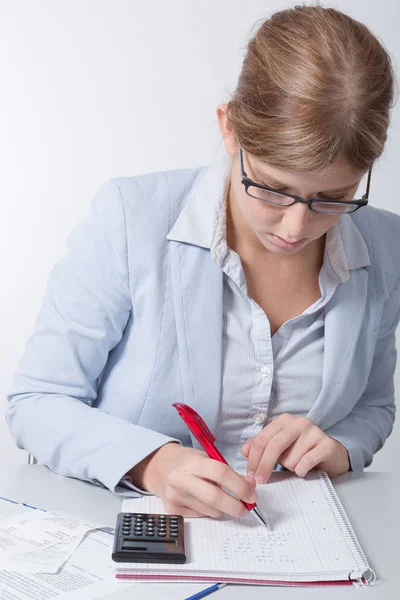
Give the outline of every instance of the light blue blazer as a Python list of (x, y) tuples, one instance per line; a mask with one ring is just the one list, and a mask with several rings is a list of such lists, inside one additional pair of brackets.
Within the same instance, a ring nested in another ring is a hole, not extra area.
[[(215, 207), (224, 192), (226, 168), (219, 158), (208, 167), (168, 171), (106, 181), (95, 195), (88, 216), (80, 222), (68, 238), (68, 251), (50, 273), (47, 290), (34, 332), (28, 342), (13, 383), (6, 418), (15, 442), (57, 473), (97, 483), (118, 493), (118, 484), (126, 472), (155, 449), (173, 438), (187, 445), (196, 445), (171, 403), (178, 401), (194, 406), (213, 430), (218, 416), (221, 387), (223, 273), (212, 260), (209, 250), (215, 226)], [(339, 221), (350, 269), (350, 279), (340, 284), (326, 308), (323, 380), (321, 392), (307, 416), (348, 449), (353, 471), (367, 467), (392, 430), (395, 413), (393, 376), (396, 362), (395, 331), (400, 315), (400, 216), (367, 206), (353, 215), (343, 215)], [(187, 244), (179, 238), (188, 230), (196, 243)]]

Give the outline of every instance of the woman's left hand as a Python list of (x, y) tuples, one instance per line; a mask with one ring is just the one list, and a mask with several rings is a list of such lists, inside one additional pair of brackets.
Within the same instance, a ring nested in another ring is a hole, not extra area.
[(323, 469), (331, 478), (348, 471), (350, 467), (349, 456), (347, 450), (341, 443), (327, 435), (307, 417), (298, 417), (288, 414), (282, 414), (262, 429), (260, 433), (246, 442), (242, 447), (242, 454), (248, 459), (247, 466), (247, 475), (253, 475), (258, 483), (267, 483), (275, 464), (279, 463), (303, 478), (312, 468), (317, 467)]

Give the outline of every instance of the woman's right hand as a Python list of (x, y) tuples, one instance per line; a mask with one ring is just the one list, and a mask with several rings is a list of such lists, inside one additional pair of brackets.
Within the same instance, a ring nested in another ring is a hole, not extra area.
[[(167, 512), (171, 514), (178, 514), (188, 517), (196, 517), (205, 516), (217, 518), (223, 512), (235, 517), (242, 516), (248, 512), (238, 498), (250, 503), (256, 502), (255, 483), (254, 478), (236, 473), (230, 466), (210, 458), (203, 451), (185, 447), (173, 442), (161, 447), (133, 468), (129, 473), (135, 485), (160, 497)], [(221, 488), (223, 487), (233, 493), (237, 498)]]

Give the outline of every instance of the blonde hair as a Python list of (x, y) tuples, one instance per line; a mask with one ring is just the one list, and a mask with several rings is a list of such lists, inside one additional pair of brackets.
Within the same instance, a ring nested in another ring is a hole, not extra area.
[(239, 144), (247, 151), (261, 160), (277, 167), (313, 171), (322, 171), (340, 159), (346, 160), (354, 170), (365, 173), (382, 153), (387, 137), (390, 109), (393, 105), (394, 77), (390, 56), (368, 27), (336, 9), (319, 6), (299, 5), (290, 9), (279, 11), (263, 22), (249, 42), (238, 84), (228, 104), (228, 118)]

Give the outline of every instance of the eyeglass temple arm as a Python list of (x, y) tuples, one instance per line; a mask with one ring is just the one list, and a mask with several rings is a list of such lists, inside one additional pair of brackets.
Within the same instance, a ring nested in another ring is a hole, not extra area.
[(368, 199), (369, 198), (370, 180), (371, 182), (372, 167), (369, 169), (367, 183), (367, 187), (366, 192), (364, 196), (364, 199)]

